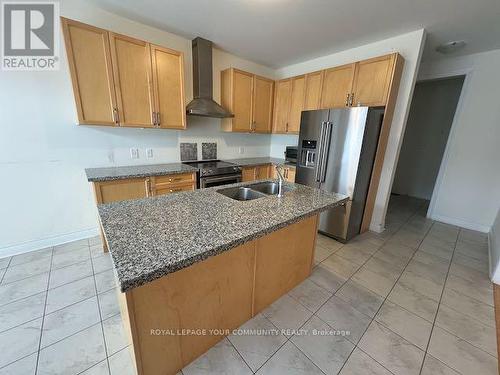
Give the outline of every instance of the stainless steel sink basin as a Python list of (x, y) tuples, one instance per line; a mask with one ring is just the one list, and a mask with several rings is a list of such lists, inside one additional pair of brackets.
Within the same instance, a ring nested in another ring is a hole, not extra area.
[(255, 191), (249, 188), (245, 187), (234, 187), (225, 189), (217, 190), (217, 192), (230, 198), (241, 201), (245, 201), (252, 200), (260, 198), (267, 196), (261, 192)]
[[(277, 195), (279, 191), (279, 184), (275, 182), (265, 182), (256, 184), (250, 186), (251, 189), (265, 194), (268, 195)], [(290, 188), (285, 186), (284, 186), (282, 186), (282, 192), (285, 193), (293, 189)]]

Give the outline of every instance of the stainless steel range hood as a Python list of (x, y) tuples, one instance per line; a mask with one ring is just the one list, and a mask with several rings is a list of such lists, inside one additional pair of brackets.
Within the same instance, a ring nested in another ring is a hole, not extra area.
[(194, 99), (187, 105), (186, 112), (189, 115), (220, 118), (234, 117), (235, 116), (213, 100), (213, 86), (212, 63), (212, 42), (202, 38), (198, 37), (192, 40), (193, 87), (193, 93)]

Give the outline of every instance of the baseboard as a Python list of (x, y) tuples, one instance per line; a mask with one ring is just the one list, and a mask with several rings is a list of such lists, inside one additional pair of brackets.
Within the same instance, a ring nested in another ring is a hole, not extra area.
[(489, 233), (490, 227), (485, 225), (474, 223), (444, 216), (431, 214), (433, 215), (428, 216), (430, 219), (444, 223), (461, 227), (467, 229), (473, 230), (485, 233)]
[(383, 233), (381, 232), (385, 231), (385, 226), (380, 224), (370, 224), (369, 230), (378, 233)]
[(90, 229), (65, 234), (41, 239), (26, 242), (6, 247), (0, 248), (0, 258), (24, 253), (45, 248), (62, 244), (78, 240), (95, 236), (99, 234), (97, 227)]

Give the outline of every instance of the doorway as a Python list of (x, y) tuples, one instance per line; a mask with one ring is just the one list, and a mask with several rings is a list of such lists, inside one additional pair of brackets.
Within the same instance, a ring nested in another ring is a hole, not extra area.
[(464, 83), (465, 75), (422, 81), (416, 83), (400, 154), (392, 188), (392, 195), (414, 198), (425, 201), (427, 207), (432, 197), (442, 162), (453, 121)]

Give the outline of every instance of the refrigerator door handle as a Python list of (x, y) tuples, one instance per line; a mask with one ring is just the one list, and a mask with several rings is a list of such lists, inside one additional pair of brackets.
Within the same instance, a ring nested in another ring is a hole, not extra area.
[(328, 158), (328, 153), (330, 146), (331, 135), (333, 126), (333, 122), (327, 121), (329, 122), (326, 122), (325, 130), (325, 134), (321, 152), (322, 154), (320, 182), (324, 182), (326, 177), (326, 170)]
[(320, 182), (321, 177), (321, 173), (323, 156), (323, 145), (325, 134), (326, 126), (327, 122), (323, 121), (321, 124), (320, 138), (319, 140), (318, 151), (318, 155), (317, 159), (318, 161), (316, 167), (315, 178), (317, 182)]

